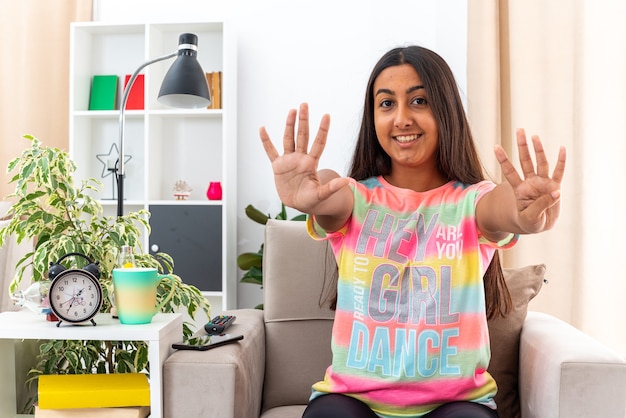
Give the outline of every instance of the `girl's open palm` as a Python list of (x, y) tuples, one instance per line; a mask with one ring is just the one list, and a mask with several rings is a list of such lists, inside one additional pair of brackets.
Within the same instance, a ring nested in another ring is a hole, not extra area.
[(532, 136), (533, 147), (535, 152), (536, 170), (532, 159), (524, 130), (520, 129), (517, 132), (517, 142), (523, 179), (514, 167), (502, 147), (496, 146), (495, 153), (505, 177), (511, 186), (515, 196), (519, 227), (527, 233), (535, 233), (548, 230), (552, 227), (558, 218), (560, 211), (560, 188), (565, 169), (566, 155), (565, 148), (561, 146), (556, 166), (550, 178), (549, 164), (541, 142), (538, 136)]
[[(325, 146), (330, 122), (329, 114), (323, 116), (315, 139), (309, 152), (309, 122), (308, 105), (305, 103), (300, 106), (299, 115), (295, 109), (290, 110), (288, 114), (283, 139), (284, 154), (280, 156), (264, 127), (260, 128), (259, 134), (265, 150), (272, 164), (277, 191), (282, 202), (286, 205), (305, 213), (313, 213), (316, 206), (327, 199), (340, 188), (347, 184), (348, 180), (344, 178), (337, 178), (325, 183), (318, 175), (318, 163)], [(298, 115), (298, 126), (296, 135), (295, 124)]]

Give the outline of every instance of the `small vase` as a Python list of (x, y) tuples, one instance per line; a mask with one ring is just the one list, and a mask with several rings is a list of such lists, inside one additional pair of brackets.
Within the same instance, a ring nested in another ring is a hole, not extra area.
[(206, 195), (209, 200), (221, 200), (222, 198), (222, 190), (221, 183), (219, 182), (210, 182)]

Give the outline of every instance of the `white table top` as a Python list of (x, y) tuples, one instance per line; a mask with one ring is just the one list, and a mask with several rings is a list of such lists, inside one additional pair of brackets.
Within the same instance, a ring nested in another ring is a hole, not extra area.
[(169, 333), (173, 328), (182, 326), (182, 315), (178, 313), (167, 314), (163, 313), (157, 313), (150, 324), (132, 325), (121, 324), (118, 319), (114, 319), (110, 314), (99, 313), (94, 318), (96, 326), (88, 322), (86, 324), (76, 325), (64, 322), (57, 328), (57, 321), (53, 322), (47, 321), (44, 315), (36, 314), (26, 309), (18, 311), (11, 311), (0, 313), (0, 338), (9, 339), (48, 339), (57, 340), (61, 339), (74, 340), (111, 340), (136, 341), (154, 341), (159, 340), (161, 336)]

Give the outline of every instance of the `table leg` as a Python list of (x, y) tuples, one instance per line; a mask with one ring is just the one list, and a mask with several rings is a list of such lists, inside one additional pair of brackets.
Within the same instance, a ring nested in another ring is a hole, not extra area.
[(5, 417), (15, 416), (17, 412), (16, 405), (16, 393), (15, 354), (15, 341), (11, 339), (0, 339), (0, 416)]
[(155, 340), (148, 341), (148, 357), (150, 364), (150, 384), (151, 418), (163, 418), (163, 365), (165, 361), (173, 351), (171, 345), (176, 342), (182, 340), (182, 327), (178, 326), (173, 328), (170, 332), (161, 336), (161, 339), (157, 341)]

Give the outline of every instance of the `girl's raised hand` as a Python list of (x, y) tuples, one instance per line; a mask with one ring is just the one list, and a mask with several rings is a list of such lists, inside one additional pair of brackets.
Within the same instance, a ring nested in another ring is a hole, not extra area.
[[(290, 110), (287, 117), (283, 140), (283, 155), (280, 155), (274, 146), (265, 128), (261, 126), (259, 133), (264, 149), (272, 164), (277, 192), (282, 202), (286, 205), (305, 213), (313, 213), (316, 207), (339, 189), (347, 184), (348, 179), (338, 178), (332, 180), (320, 179), (318, 172), (318, 164), (326, 143), (331, 118), (327, 114), (322, 117), (318, 131), (310, 150), (309, 149), (309, 119), (308, 104), (302, 103), (298, 112), (294, 109)], [(295, 130), (296, 116), (298, 120), (297, 135)]]
[(538, 136), (532, 136), (533, 147), (535, 152), (536, 170), (532, 160), (524, 129), (518, 129), (516, 133), (519, 156), (523, 177), (523, 180), (514, 167), (502, 147), (496, 146), (495, 153), (504, 175), (515, 195), (519, 226), (525, 233), (535, 233), (548, 230), (554, 225), (559, 216), (560, 210), (560, 192), (561, 182), (564, 174), (566, 159), (566, 152), (564, 147), (560, 148), (557, 163), (551, 177), (549, 171), (549, 164), (541, 142)]

